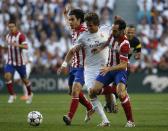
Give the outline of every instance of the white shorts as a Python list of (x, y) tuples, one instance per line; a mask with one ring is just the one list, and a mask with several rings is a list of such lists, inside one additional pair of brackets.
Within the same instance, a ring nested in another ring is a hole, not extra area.
[(100, 70), (101, 69), (98, 68), (94, 69), (84, 70), (84, 73), (85, 85), (87, 87), (87, 91), (89, 91), (91, 87), (92, 88), (94, 84), (96, 78), (100, 72)]
[[(31, 63), (27, 63), (26, 66), (26, 70), (27, 78), (29, 78), (31, 71)], [(19, 74), (16, 70), (15, 72), (14, 75), (14, 80), (19, 80), (20, 79), (20, 75)]]

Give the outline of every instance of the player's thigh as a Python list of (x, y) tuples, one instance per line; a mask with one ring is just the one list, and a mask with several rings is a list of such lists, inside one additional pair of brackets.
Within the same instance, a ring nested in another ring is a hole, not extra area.
[(13, 75), (15, 71), (15, 69), (13, 65), (6, 64), (8, 65), (5, 65), (4, 69), (5, 75), (4, 73), (4, 78), (7, 80), (11, 80)]
[(79, 68), (75, 73), (74, 75), (75, 79), (74, 77), (74, 83), (79, 83), (83, 86), (85, 82), (84, 79), (84, 72), (83, 68)]
[(100, 74), (96, 77), (96, 81), (97, 81), (103, 84), (103, 86), (107, 86), (111, 83), (112, 83), (114, 79), (113, 75), (114, 77), (114, 73), (113, 72), (109, 72), (105, 75), (100, 75)]
[(78, 82), (74, 82), (72, 88), (72, 94), (75, 94), (73, 93), (78, 94), (79, 94), (82, 88), (82, 87), (81, 83)]
[[(74, 71), (72, 69), (69, 73), (68, 80), (68, 86), (70, 87), (74, 86), (73, 85), (74, 79), (75, 78)], [(72, 89), (73, 88), (71, 88), (71, 89)]]
[(126, 94), (126, 84), (128, 79), (128, 75), (126, 71), (119, 71), (116, 75), (114, 83), (117, 85), (117, 93), (119, 97), (124, 97)]
[(27, 78), (26, 67), (27, 66), (23, 65), (21, 66), (17, 66), (16, 69), (22, 79), (25, 78)]

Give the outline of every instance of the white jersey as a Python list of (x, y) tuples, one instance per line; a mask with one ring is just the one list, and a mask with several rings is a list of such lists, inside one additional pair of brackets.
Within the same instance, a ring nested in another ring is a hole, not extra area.
[(78, 38), (77, 43), (84, 47), (85, 51), (84, 71), (85, 83), (88, 89), (91, 88), (94, 81), (96, 77), (99, 73), (100, 67), (106, 64), (107, 63), (108, 55), (108, 50), (107, 48), (96, 54), (94, 54), (90, 51), (94, 48), (101, 46), (101, 44), (107, 41), (109, 37), (109, 31), (107, 31), (107, 29), (109, 30), (109, 28), (103, 26), (99, 28), (98, 32), (95, 33), (91, 33), (87, 31), (82, 33)]

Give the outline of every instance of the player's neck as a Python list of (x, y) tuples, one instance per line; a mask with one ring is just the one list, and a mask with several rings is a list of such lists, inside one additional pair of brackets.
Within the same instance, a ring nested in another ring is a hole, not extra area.
[(10, 33), (13, 35), (17, 35), (18, 33), (17, 29), (16, 31)]

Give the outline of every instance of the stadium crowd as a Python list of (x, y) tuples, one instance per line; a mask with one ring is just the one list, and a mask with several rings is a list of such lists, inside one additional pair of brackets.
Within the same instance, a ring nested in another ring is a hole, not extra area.
[[(17, 22), (18, 26), (23, 33), (27, 36), (27, 41), (32, 44), (31, 53), (33, 57), (33, 72), (56, 72), (58, 68), (61, 64), (65, 55), (71, 46), (71, 35), (62, 14), (65, 6), (68, 0), (0, 0), (0, 44), (5, 43), (5, 37), (4, 37), (7, 32), (7, 23), (11, 16), (15, 16), (17, 18)], [(136, 62), (132, 65), (132, 69), (137, 69), (144, 70), (147, 72), (152, 71), (150, 72), (156, 73), (158, 68), (164, 70), (168, 70), (168, 5), (168, 1), (164, 0), (137, 0), (137, 30), (137, 34), (141, 41), (143, 46), (142, 51), (142, 58), (140, 62)], [(116, 0), (71, 0), (71, 6), (75, 8), (81, 8), (85, 11), (94, 11), (100, 14), (101, 24), (112, 24), (113, 12), (115, 9), (116, 4)], [(7, 51), (0, 49), (0, 68), (2, 71), (4, 64), (4, 59), (7, 55)]]

